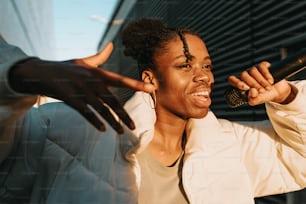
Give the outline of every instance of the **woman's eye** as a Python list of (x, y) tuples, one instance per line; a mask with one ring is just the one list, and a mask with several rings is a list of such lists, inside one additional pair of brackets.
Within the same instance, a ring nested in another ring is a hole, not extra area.
[(202, 68), (212, 70), (212, 65), (210, 64), (204, 64), (202, 67)]
[(178, 66), (180, 67), (178, 68), (191, 68), (191, 65), (189, 64), (183, 64)]

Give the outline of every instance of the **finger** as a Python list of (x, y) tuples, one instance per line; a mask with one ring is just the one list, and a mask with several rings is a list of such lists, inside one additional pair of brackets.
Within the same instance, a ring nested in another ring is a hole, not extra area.
[(255, 77), (259, 77), (257, 76), (258, 72), (256, 67), (252, 67), (249, 71), (243, 71), (240, 75), (240, 79), (243, 81), (250, 87), (258, 89), (258, 90), (262, 88), (262, 87), (257, 81)]
[(132, 130), (135, 129), (135, 125), (134, 123), (128, 114), (117, 99), (107, 90), (106, 91), (101, 97), (104, 102), (113, 110), (124, 123), (125, 124)]
[(256, 98), (257, 97), (259, 93), (257, 89), (253, 88), (252, 87), (249, 91), (249, 97), (252, 98)]
[(122, 134), (123, 132), (123, 128), (110, 111), (108, 107), (104, 106), (107, 104), (105, 104), (101, 101), (94, 101), (96, 102), (91, 102), (91, 105), (99, 115), (103, 117), (113, 128), (117, 133)]
[(258, 94), (259, 94), (257, 89), (253, 88), (251, 88), (248, 93), (248, 101), (249, 105), (253, 106), (258, 104), (258, 98), (257, 100)]
[(269, 62), (265, 61), (261, 62), (258, 66), (258, 68), (261, 73), (264, 77), (270, 84), (271, 86), (274, 82), (274, 79), (272, 75), (269, 70), (269, 69), (271, 65)]
[(153, 92), (155, 88), (152, 84), (148, 83), (145, 83), (128, 77), (112, 72), (105, 70), (97, 69), (97, 71), (98, 71), (104, 75), (103, 77), (106, 81), (107, 79), (107, 84), (108, 86), (123, 87), (135, 90), (136, 91), (143, 91), (149, 93)]
[[(265, 88), (263, 89), (268, 89), (270, 90), (271, 85), (269, 81), (264, 77), (262, 73), (258, 68), (254, 67), (252, 67), (249, 71), (249, 75), (256, 81), (254, 86), (258, 89), (260, 89), (258, 90)], [(262, 70), (264, 73), (265, 71), (268, 72), (268, 70), (265, 70), (263, 67)]]
[(233, 75), (228, 77), (228, 81), (231, 85), (232, 86), (233, 86), (241, 90), (249, 90), (250, 87), (244, 82), (242, 81), (237, 77)]
[(95, 115), (103, 118), (113, 127), (113, 128), (116, 132), (120, 134), (123, 133), (123, 129), (121, 125), (115, 118), (113, 114), (111, 113), (109, 108), (108, 108), (106, 103), (104, 103), (104, 99), (102, 99), (102, 100), (88, 88), (87, 87), (83, 87), (86, 94), (86, 100), (87, 104), (89, 104), (93, 110), (97, 115)]
[(87, 104), (81, 102), (77, 102), (69, 103), (66, 102), (67, 104), (75, 109), (84, 117), (95, 127), (99, 130), (101, 131), (105, 131), (106, 130), (105, 126), (92, 110), (87, 106)]
[(110, 56), (113, 50), (113, 46), (114, 47), (112, 42), (109, 42), (101, 51), (92, 56), (87, 57), (79, 59), (76, 60), (77, 63), (82, 65), (82, 64), (86, 65), (90, 67), (97, 67), (102, 64), (105, 63)]

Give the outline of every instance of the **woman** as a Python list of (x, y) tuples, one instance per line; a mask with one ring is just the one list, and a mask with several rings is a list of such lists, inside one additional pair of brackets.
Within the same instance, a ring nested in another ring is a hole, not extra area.
[(273, 127), (268, 121), (250, 124), (234, 123), (224, 120), (218, 120), (209, 109), (211, 102), (210, 96), (214, 80), (211, 60), (205, 44), (198, 35), (187, 29), (172, 29), (165, 26), (161, 21), (152, 19), (142, 19), (131, 23), (123, 31), (122, 36), (125, 49), (125, 55), (133, 57), (138, 63), (138, 67), (144, 82), (154, 85), (155, 91), (150, 95), (138, 91), (127, 103), (125, 107), (136, 123), (136, 128), (134, 132), (140, 139), (140, 144), (135, 150), (138, 164), (140, 169), (136, 172), (136, 176), (139, 180), (139, 203), (236, 203), (254, 203), (254, 197), (297, 190), (305, 187), (306, 147), (302, 141), (306, 139), (306, 112), (299, 107), (301, 94), (305, 96), (305, 82), (293, 85), (284, 80), (273, 85), (273, 78), (268, 69), (271, 64), (263, 62), (247, 71), (243, 72), (240, 77), (231, 76), (229, 80), (232, 85), (243, 90), (249, 90), (248, 100), (250, 105), (255, 105), (267, 102), (267, 108)]
[[(305, 187), (306, 164), (305, 159), (306, 115), (304, 106), (306, 94), (305, 81), (290, 84), (285, 80), (273, 85), (267, 62), (242, 73), (240, 79), (231, 76), (230, 83), (241, 89), (249, 90), (249, 104), (254, 105), (266, 102), (268, 112), (271, 122), (237, 124), (224, 120), (217, 120), (209, 108), (211, 103), (210, 94), (213, 80), (211, 61), (204, 42), (196, 35), (185, 29), (171, 29), (164, 26), (160, 21), (144, 19), (131, 24), (123, 31), (123, 40), (126, 47), (126, 54), (137, 59), (144, 83), (96, 68), (98, 64), (103, 64), (111, 52), (111, 45), (99, 54), (88, 58), (63, 62), (52, 62), (29, 58), (19, 49), (0, 41), (0, 93), (0, 201), (7, 203), (67, 203), (71, 204), (126, 203), (200, 203), (213, 204), (219, 203), (248, 204), (254, 203), (253, 197), (296, 190)], [(127, 114), (109, 93), (108, 85), (121, 86), (151, 93), (138, 92), (126, 105)], [(36, 108), (31, 108), (36, 99), (37, 94), (55, 96), (67, 103), (49, 103)], [(100, 121), (87, 106), (92, 106), (105, 120)], [(122, 126), (115, 118), (123, 119)], [(136, 129), (128, 115), (136, 122)], [(134, 129), (134, 134), (127, 128)], [(118, 115), (113, 117), (115, 111)]]

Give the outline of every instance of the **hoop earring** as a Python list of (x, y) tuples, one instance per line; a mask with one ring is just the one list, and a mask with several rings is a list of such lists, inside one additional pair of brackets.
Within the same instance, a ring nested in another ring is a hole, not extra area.
[(155, 109), (156, 107), (156, 95), (155, 91), (150, 94), (152, 99), (151, 101), (150, 99), (150, 105), (152, 109)]

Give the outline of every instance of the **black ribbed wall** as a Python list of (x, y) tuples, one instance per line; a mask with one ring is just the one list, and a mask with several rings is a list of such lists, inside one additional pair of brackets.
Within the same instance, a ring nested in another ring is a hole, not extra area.
[[(235, 120), (260, 120), (266, 117), (264, 106), (258, 106), (254, 107), (244, 106), (234, 109), (229, 108), (224, 99), (224, 92), (228, 88), (227, 79), (228, 75), (238, 73), (243, 69), (247, 68), (263, 60), (274, 62), (279, 60), (286, 55), (306, 46), (306, 1), (272, 0), (263, 1), (249, 0), (230, 1), (226, 0), (158, 0), (137, 1), (135, 6), (128, 16), (128, 20), (144, 17), (162, 18), (169, 26), (186, 26), (198, 32), (205, 41), (209, 50), (214, 66), (215, 84), (212, 97), (213, 101), (212, 110), (220, 117)], [(120, 36), (118, 35), (115, 41), (116, 50), (111, 60), (111, 66), (124, 74), (135, 77), (137, 74), (136, 63), (122, 55), (121, 50)], [(131, 94), (128, 90), (120, 90), (119, 94), (124, 102)], [(298, 77), (305, 78), (305, 71)]]
[[(306, 47), (306, 1), (272, 0), (259, 1), (253, 0), (182, 0), (138, 0), (133, 9), (130, 13), (127, 20), (137, 19), (143, 17), (148, 17), (161, 18), (170, 26), (185, 26), (191, 28), (200, 34), (205, 41), (209, 50), (214, 66), (215, 84), (212, 97), (213, 101), (212, 109), (219, 118), (228, 118), (232, 120), (261, 120), (266, 118), (265, 109), (263, 105), (254, 107), (244, 106), (234, 109), (229, 108), (224, 99), (224, 92), (228, 88), (227, 79), (228, 75), (239, 73), (244, 69), (256, 64), (263, 60), (267, 60), (274, 63), (289, 54)], [(137, 78), (137, 66), (135, 61), (125, 57), (122, 53), (122, 47), (119, 32), (114, 42), (116, 49), (106, 67), (112, 70), (116, 70), (125, 75)], [(300, 191), (286, 196), (285, 194), (256, 199), (256, 204), (300, 204), (304, 194)], [(114, 91), (123, 103), (131, 96), (132, 92), (129, 90), (118, 89)], [(297, 79), (306, 79), (306, 70), (294, 77)]]

